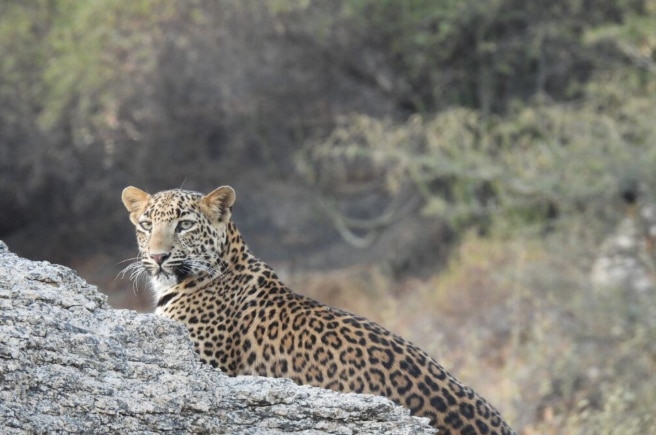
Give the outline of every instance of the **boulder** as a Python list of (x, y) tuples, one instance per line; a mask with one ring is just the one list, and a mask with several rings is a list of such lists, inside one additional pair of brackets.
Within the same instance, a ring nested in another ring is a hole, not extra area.
[(381, 397), (340, 393), (307, 386), (298, 386), (289, 380), (257, 377), (230, 377), (200, 362), (183, 325), (155, 315), (113, 309), (106, 303), (106, 297), (68, 268), (46, 262), (35, 262), (13, 255), (4, 243), (0, 241), (0, 426), (3, 434), (34, 433), (192, 433), (266, 434), (287, 433), (316, 434), (427, 434), (435, 432), (424, 419), (409, 416), (408, 411)]

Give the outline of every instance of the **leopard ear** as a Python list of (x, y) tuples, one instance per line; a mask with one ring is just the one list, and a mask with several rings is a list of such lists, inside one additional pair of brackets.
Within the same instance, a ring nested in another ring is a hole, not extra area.
[(221, 186), (201, 198), (200, 205), (203, 212), (213, 221), (218, 221), (227, 224), (231, 216), (231, 210), (236, 198), (235, 190), (229, 186)]
[(122, 201), (127, 210), (130, 212), (130, 219), (136, 226), (139, 216), (143, 213), (150, 198), (150, 196), (147, 192), (132, 186), (127, 186), (122, 193)]

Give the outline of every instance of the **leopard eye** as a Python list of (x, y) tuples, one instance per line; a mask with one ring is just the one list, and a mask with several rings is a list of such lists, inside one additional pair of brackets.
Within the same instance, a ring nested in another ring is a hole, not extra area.
[(188, 230), (193, 227), (195, 222), (190, 220), (181, 220), (180, 222), (179, 220), (177, 227), (177, 231), (183, 231)]
[(139, 221), (139, 226), (145, 231), (149, 232), (152, 228), (153, 225), (151, 221), (141, 221), (140, 223)]

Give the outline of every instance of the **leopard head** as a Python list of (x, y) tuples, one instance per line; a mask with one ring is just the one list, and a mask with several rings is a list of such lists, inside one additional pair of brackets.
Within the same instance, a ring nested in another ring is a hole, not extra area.
[(207, 195), (179, 189), (164, 191), (151, 195), (140, 189), (130, 186), (123, 190), (122, 201), (129, 213), (131, 222), (135, 225), (139, 251), (137, 261), (128, 266), (123, 272), (130, 272), (130, 277), (135, 280), (143, 275), (149, 276), (156, 295), (189, 277), (208, 275), (212, 277), (222, 274), (223, 262), (221, 258), (226, 243), (228, 227), (231, 216), (231, 209), (236, 197), (234, 190), (228, 186), (219, 187)]

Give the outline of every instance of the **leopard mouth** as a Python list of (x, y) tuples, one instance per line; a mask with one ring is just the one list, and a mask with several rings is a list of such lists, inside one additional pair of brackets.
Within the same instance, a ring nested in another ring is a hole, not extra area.
[(175, 264), (166, 265), (166, 270), (164, 270), (160, 267), (162, 269), (161, 273), (165, 273), (169, 277), (176, 277), (177, 282), (181, 282), (185, 278), (191, 275), (192, 270), (184, 261), (180, 261)]
[(169, 281), (173, 280), (177, 283), (179, 283), (190, 275), (188, 269), (184, 265), (180, 265), (172, 268), (164, 266), (151, 267), (149, 270), (151, 277), (157, 280), (162, 281)]
[(155, 264), (152, 262), (146, 261), (148, 262), (144, 262), (144, 265), (151, 277), (158, 279), (167, 279), (175, 275), (175, 268), (172, 269), (169, 264)]
[(193, 263), (183, 259), (179, 260), (171, 260), (167, 261), (162, 264), (153, 264), (153, 262), (149, 262), (145, 263), (146, 268), (153, 279), (164, 281), (169, 281), (173, 280), (177, 283), (181, 282), (185, 279), (193, 275), (197, 275), (199, 271), (193, 267)]

